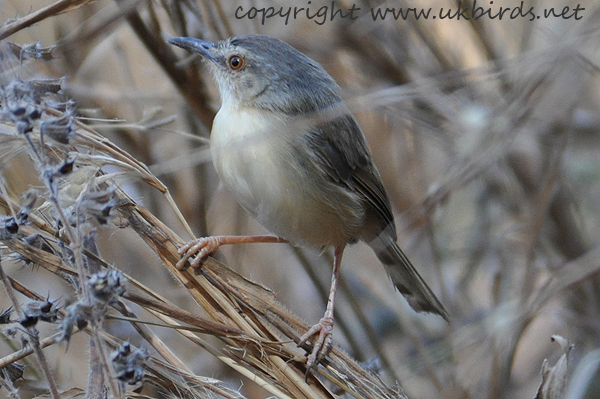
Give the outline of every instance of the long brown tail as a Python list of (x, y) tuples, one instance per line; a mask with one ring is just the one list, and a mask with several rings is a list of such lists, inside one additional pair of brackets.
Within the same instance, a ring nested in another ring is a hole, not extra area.
[(379, 242), (379, 245), (371, 245), (379, 259), (385, 267), (394, 285), (404, 296), (410, 305), (415, 311), (435, 313), (441, 316), (447, 321), (449, 321), (448, 314), (436, 296), (429, 287), (397, 244), (391, 238), (384, 243)]

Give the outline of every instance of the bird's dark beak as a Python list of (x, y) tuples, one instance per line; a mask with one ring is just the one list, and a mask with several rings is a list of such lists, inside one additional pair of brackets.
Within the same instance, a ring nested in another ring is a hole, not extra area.
[(205, 41), (200, 39), (188, 37), (176, 37), (168, 40), (168, 43), (179, 47), (189, 51), (197, 53), (206, 58), (212, 61), (216, 61), (216, 58), (212, 51), (216, 45), (211, 42)]

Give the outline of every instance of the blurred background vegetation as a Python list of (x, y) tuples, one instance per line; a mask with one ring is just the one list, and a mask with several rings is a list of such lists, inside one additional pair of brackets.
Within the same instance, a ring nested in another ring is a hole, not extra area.
[[(534, 398), (540, 383), (543, 358), (554, 364), (563, 352), (549, 337), (557, 333), (573, 343), (568, 374), (570, 399), (600, 397), (600, 249), (600, 155), (599, 4), (592, 0), (487, 1), (476, 4), (497, 13), (500, 7), (534, 7), (537, 14), (553, 6), (558, 13), (581, 6), (580, 19), (557, 17), (461, 20), (419, 19), (372, 21), (370, 8), (416, 7), (434, 10), (472, 6), (471, 0), (382, 1), (376, 0), (295, 2), (268, 0), (43, 1), (3, 0), (0, 4), (1, 85), (34, 79), (62, 79), (62, 96), (74, 100), (77, 117), (147, 166), (167, 187), (196, 236), (265, 233), (221, 187), (210, 162), (206, 141), (220, 100), (214, 82), (200, 61), (164, 42), (172, 36), (193, 36), (214, 42), (237, 34), (262, 33), (282, 39), (322, 64), (333, 75), (362, 126), (392, 202), (401, 245), (450, 313), (450, 325), (435, 317), (414, 314), (393, 287), (372, 252), (363, 243), (348, 248), (344, 257), (333, 342), (375, 371), (389, 385), (399, 384), (408, 398)], [(281, 244), (225, 247), (215, 256), (242, 275), (272, 289), (281, 303), (312, 325), (323, 315), (330, 276), (331, 255)], [(198, 312), (186, 289), (171, 276), (155, 253), (131, 229), (101, 226), (97, 230), (99, 252), (105, 260), (183, 308)], [(191, 346), (175, 332), (158, 326), (154, 330), (196, 375), (218, 378), (248, 398), (266, 397), (270, 394), (203, 350)], [(44, 350), (60, 390), (87, 387), (89, 340), (79, 333), (68, 344), (56, 344)], [(71, 286), (46, 271), (10, 257), (10, 252), (3, 246), (2, 266), (6, 274), (64, 306), (75, 295)], [(236, 7), (310, 7), (312, 13), (332, 4), (339, 9), (361, 8), (355, 20), (338, 17), (321, 25), (301, 14), (286, 25), (281, 17), (266, 20), (235, 18)], [(17, 202), (29, 187), (42, 185), (26, 151), (0, 149), (3, 191)], [(135, 177), (127, 174), (116, 181), (135, 200), (184, 238), (190, 238), (161, 192)], [(22, 399), (46, 393), (47, 384), (35, 361), (26, 361), (25, 374), (14, 383)], [(135, 331), (124, 321), (108, 321), (105, 328), (134, 345), (145, 346)], [(0, 359), (19, 347), (7, 336), (0, 344)], [(147, 387), (142, 392), (153, 397), (169, 397), (167, 392)], [(56, 332), (56, 325), (41, 326), (41, 336)], [(0, 310), (12, 304), (1, 294)]]

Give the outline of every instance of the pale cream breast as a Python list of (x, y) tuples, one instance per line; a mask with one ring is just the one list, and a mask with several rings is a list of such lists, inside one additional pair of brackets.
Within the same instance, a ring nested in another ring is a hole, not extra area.
[(276, 145), (277, 135), (274, 130), (282, 127), (278, 120), (263, 118), (260, 113), (252, 109), (235, 109), (235, 112), (228, 112), (228, 108), (221, 108), (214, 119), (211, 135), (211, 152), (215, 168), (226, 187), (233, 192), (240, 204), (254, 216), (259, 212), (261, 197), (269, 198), (275, 196), (273, 192), (281, 182), (282, 177), (278, 165)]

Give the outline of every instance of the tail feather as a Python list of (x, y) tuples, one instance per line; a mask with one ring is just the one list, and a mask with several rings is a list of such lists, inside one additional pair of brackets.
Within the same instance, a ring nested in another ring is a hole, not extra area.
[(428, 312), (438, 314), (449, 322), (449, 316), (441, 303), (397, 244), (390, 239), (385, 245), (372, 246), (377, 256), (385, 267), (387, 272), (396, 288), (402, 293), (410, 305), (415, 311), (422, 312)]

